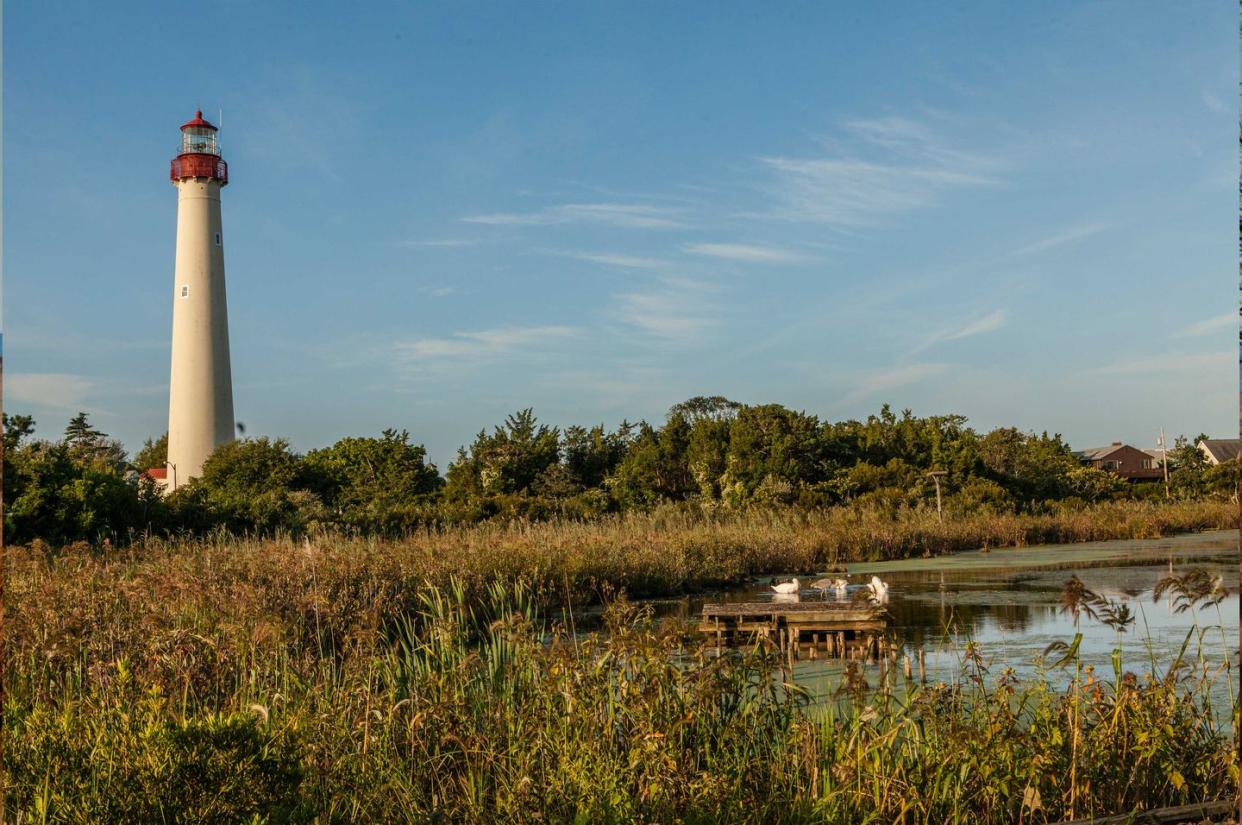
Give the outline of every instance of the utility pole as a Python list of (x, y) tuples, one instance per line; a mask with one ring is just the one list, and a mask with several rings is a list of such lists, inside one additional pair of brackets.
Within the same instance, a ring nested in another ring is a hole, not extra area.
[(937, 511), (939, 523), (943, 524), (942, 504), (941, 493), (940, 479), (947, 475), (947, 471), (930, 471), (926, 474), (932, 478), (935, 484), (936, 491)]
[(1160, 428), (1159, 445), (1162, 455), (1162, 462), (1164, 486), (1166, 499), (1170, 498), (1170, 491), (1168, 474), (1167, 447), (1163, 427)]

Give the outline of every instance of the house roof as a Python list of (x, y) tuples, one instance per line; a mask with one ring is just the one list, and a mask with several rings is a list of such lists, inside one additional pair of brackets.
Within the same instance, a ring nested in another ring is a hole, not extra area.
[(1076, 452), (1077, 455), (1086, 460), (1100, 460), (1113, 453), (1128, 446), (1120, 442), (1114, 442), (1113, 444), (1103, 447), (1087, 448)]
[(140, 474), (155, 479), (163, 479), (167, 478), (167, 467), (161, 467), (159, 468), (151, 468)]
[(1215, 461), (1220, 462), (1237, 459), (1242, 445), (1242, 439), (1204, 439), (1199, 442), (1200, 448), (1206, 451)]

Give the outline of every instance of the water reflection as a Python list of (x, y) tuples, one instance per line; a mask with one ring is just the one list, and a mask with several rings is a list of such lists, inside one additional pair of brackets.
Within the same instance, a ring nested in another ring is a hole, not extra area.
[[(1043, 650), (1053, 641), (1071, 639), (1075, 632), (1074, 618), (1058, 609), (1062, 588), (1071, 575), (1078, 575), (1087, 588), (1131, 608), (1137, 619), (1120, 640), (1125, 668), (1137, 672), (1168, 668), (1196, 624), (1202, 634), (1191, 638), (1190, 655), (1195, 656), (1200, 645), (1207, 660), (1218, 665), (1235, 658), (1238, 647), (1238, 532), (1226, 531), (1156, 540), (1108, 542), (962, 554), (955, 557), (850, 567), (847, 598), (852, 598), (876, 571), (890, 586), (891, 630), (909, 652), (923, 647), (927, 653), (930, 678), (952, 678), (960, 665), (960, 652), (968, 641), (977, 642), (994, 673), (1007, 666), (1024, 675), (1036, 673)], [(1161, 577), (1170, 571), (1181, 572), (1198, 565), (1221, 577), (1230, 595), (1219, 605), (1208, 610), (1177, 613), (1170, 597), (1153, 602), (1152, 591)], [(791, 597), (773, 593), (767, 579), (732, 591), (656, 604), (657, 614), (694, 620), (705, 602), (802, 601), (839, 598), (834, 591), (804, 591)], [(1111, 674), (1111, 652), (1119, 643), (1115, 630), (1084, 617), (1080, 622), (1083, 661)], [(841, 670), (841, 663), (823, 659), (799, 662), (794, 675), (817, 695), (830, 696)], [(1221, 700), (1227, 702), (1229, 689), (1222, 678), (1218, 685)]]

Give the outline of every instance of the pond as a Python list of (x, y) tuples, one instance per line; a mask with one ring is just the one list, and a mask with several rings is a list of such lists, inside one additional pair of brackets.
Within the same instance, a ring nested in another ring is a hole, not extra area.
[[(952, 681), (959, 676), (962, 651), (968, 642), (976, 641), (992, 676), (1009, 667), (1024, 677), (1036, 674), (1043, 651), (1054, 641), (1072, 641), (1075, 620), (1058, 608), (1063, 585), (1074, 574), (1088, 588), (1131, 609), (1137, 620), (1122, 637), (1123, 669), (1141, 674), (1151, 671), (1153, 661), (1162, 672), (1173, 661), (1195, 624), (1202, 632), (1202, 653), (1212, 666), (1222, 666), (1228, 658), (1236, 668), (1238, 645), (1239, 534), (1236, 530), (1184, 535), (1152, 540), (1128, 540), (964, 552), (945, 557), (847, 565), (851, 593), (876, 574), (890, 585), (890, 629), (907, 651), (925, 650), (928, 681)], [(1160, 578), (1172, 571), (1179, 574), (1197, 566), (1221, 577), (1229, 595), (1215, 608), (1177, 613), (1171, 596), (1153, 601), (1153, 590)], [(658, 615), (694, 619), (705, 602), (769, 601), (773, 596), (767, 577), (743, 587), (706, 596), (653, 603)], [(1112, 679), (1111, 654), (1118, 641), (1114, 629), (1083, 616), (1080, 621), (1082, 659), (1107, 679)], [(794, 676), (819, 703), (832, 697), (845, 667), (841, 660), (805, 658), (794, 663)], [(1229, 684), (1222, 676), (1212, 690), (1219, 709), (1229, 707)], [(1193, 634), (1186, 654), (1197, 662), (1200, 634)], [(1049, 682), (1068, 681), (1073, 674), (1051, 671)], [(798, 597), (803, 601), (825, 597), (805, 590)], [(866, 665), (874, 684), (878, 665)]]

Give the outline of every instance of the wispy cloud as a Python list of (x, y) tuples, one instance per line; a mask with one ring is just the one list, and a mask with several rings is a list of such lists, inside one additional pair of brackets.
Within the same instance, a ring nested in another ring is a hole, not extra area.
[(1167, 354), (1130, 360), (1103, 367), (1095, 372), (1103, 374), (1125, 375), (1152, 374), (1189, 373), (1202, 370), (1210, 370), (1228, 368), (1231, 364), (1235, 369), (1237, 365), (1236, 355), (1229, 351), (1179, 354)]
[(60, 410), (76, 409), (84, 406), (84, 399), (94, 386), (93, 382), (84, 376), (62, 373), (33, 373), (11, 372), (5, 376), (5, 393), (8, 400)]
[(454, 287), (445, 286), (439, 287), (423, 287), (419, 288), (419, 292), (435, 297), (444, 297), (453, 294), (457, 291)]
[(1054, 249), (1094, 235), (1108, 228), (1108, 223), (1088, 223), (1065, 230), (1014, 250), (1005, 257), (1014, 257), (1030, 255)]
[(461, 363), (480, 363), (524, 351), (534, 351), (554, 345), (578, 334), (579, 329), (569, 326), (550, 325), (546, 326), (508, 326), (488, 330), (457, 332), (448, 337), (419, 339), (395, 343), (393, 349), (400, 363), (407, 366), (423, 365), (446, 362)]
[(667, 229), (684, 227), (680, 210), (667, 207), (648, 204), (620, 203), (590, 203), (586, 204), (565, 204), (547, 207), (533, 212), (517, 213), (496, 213), (468, 216), (461, 219), (469, 223), (495, 225), (537, 226), (576, 223), (592, 223), (624, 228), (651, 229)]
[(711, 285), (687, 279), (665, 279), (660, 286), (645, 291), (625, 293), (614, 296), (615, 316), (624, 323), (646, 334), (670, 343), (692, 343), (700, 339), (717, 324), (711, 315), (707, 294), (713, 290)]
[(1222, 114), (1226, 112), (1227, 108), (1221, 98), (1211, 91), (1206, 89), (1202, 89), (1200, 94), (1202, 101), (1208, 109), (1217, 114)]
[(1004, 310), (999, 309), (983, 316), (969, 321), (952, 328), (945, 329), (931, 336), (913, 349), (912, 354), (925, 350), (936, 344), (965, 338), (995, 331), (1003, 327), (1007, 321), (1007, 316)]
[(987, 156), (967, 152), (948, 145), (930, 127), (903, 117), (847, 120), (841, 138), (827, 141), (828, 156), (807, 158), (765, 157), (760, 159), (776, 178), (771, 190), (778, 203), (771, 216), (791, 220), (819, 222), (843, 228), (870, 226), (893, 214), (936, 205), (950, 190), (994, 184), (999, 162)]
[(622, 254), (597, 252), (555, 251), (554, 254), (608, 266), (639, 269), (659, 269), (667, 266), (668, 262), (660, 259)]
[(788, 250), (773, 247), (734, 243), (699, 243), (685, 246), (684, 250), (691, 254), (738, 261), (760, 263), (796, 263), (815, 260), (810, 256)]
[(1235, 312), (1228, 312), (1223, 314), (1195, 322), (1172, 334), (1172, 338), (1200, 337), (1230, 329), (1237, 330), (1239, 326), (1239, 315)]
[(947, 368), (945, 364), (935, 363), (918, 363), (871, 371), (866, 373), (859, 379), (854, 388), (839, 402), (838, 406), (847, 406), (885, 392), (923, 381), (943, 373)]
[(666, 398), (670, 391), (668, 370), (661, 367), (623, 362), (608, 365), (607, 369), (571, 369), (547, 377), (543, 383), (561, 392), (573, 395), (588, 393), (594, 396), (597, 403), (620, 411), (625, 415), (634, 415), (636, 399)]
[(448, 239), (412, 240), (404, 240), (397, 243), (398, 247), (409, 247), (452, 248), (472, 246), (477, 245), (484, 242), (480, 239), (447, 238)]

